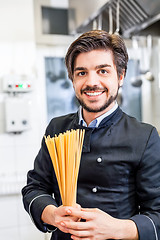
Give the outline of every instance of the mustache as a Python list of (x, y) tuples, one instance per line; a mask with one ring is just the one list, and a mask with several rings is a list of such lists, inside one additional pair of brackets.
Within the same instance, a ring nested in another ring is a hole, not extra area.
[(108, 89), (106, 88), (100, 88), (96, 86), (94, 86), (92, 87), (89, 86), (85, 87), (85, 88), (81, 90), (81, 94), (85, 92), (86, 91), (107, 91), (108, 93)]

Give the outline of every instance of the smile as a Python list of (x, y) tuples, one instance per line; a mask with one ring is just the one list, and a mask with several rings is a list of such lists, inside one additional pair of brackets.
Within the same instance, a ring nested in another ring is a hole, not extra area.
[(91, 96), (97, 96), (102, 94), (104, 92), (85, 92), (86, 95)]

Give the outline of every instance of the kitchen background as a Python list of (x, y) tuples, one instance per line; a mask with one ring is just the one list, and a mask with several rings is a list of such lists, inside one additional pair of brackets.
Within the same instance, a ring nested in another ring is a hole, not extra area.
[(70, 43), (81, 33), (88, 30), (97, 28), (119, 33), (124, 37), (127, 45), (130, 58), (125, 83), (119, 94), (119, 103), (123, 110), (143, 121), (155, 125), (160, 133), (160, 110), (159, 106), (160, 100), (160, 1), (152, 1), (152, 6), (149, 0), (138, 1), (112, 0), (114, 1), (100, 0), (23, 0), (0, 0), (0, 211), (1, 215), (0, 222), (0, 239), (10, 240), (49, 239), (49, 234), (44, 234), (37, 230), (31, 221), (28, 215), (23, 208), (20, 192), (26, 181), (26, 175), (29, 169), (33, 168), (34, 159), (40, 147), (41, 141), (47, 124), (53, 116), (57, 116), (69, 112), (76, 111), (78, 106), (73, 91), (71, 83), (67, 76), (63, 58)]

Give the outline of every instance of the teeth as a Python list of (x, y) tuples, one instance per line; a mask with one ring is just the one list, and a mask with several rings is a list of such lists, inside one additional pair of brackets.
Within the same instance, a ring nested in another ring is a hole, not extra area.
[(96, 96), (101, 94), (103, 92), (86, 92), (87, 95), (92, 96)]

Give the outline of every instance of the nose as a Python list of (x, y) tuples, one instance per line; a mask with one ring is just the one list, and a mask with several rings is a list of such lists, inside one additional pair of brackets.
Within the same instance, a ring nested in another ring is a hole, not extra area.
[(98, 86), (100, 83), (98, 75), (94, 72), (89, 72), (86, 78), (86, 80), (85, 84), (88, 86)]

